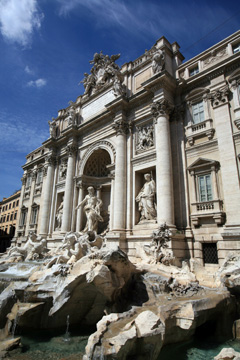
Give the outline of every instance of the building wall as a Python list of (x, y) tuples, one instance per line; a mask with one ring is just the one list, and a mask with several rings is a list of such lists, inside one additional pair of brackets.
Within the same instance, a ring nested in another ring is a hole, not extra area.
[(21, 191), (19, 190), (8, 198), (3, 198), (3, 199), (0, 203), (0, 252), (5, 252), (6, 248), (10, 246), (10, 242), (13, 237), (15, 233), (16, 226), (19, 207), (19, 203), (20, 195)]
[[(60, 110), (54, 124), (56, 133), (44, 142), (42, 146), (28, 155), (24, 170), (20, 202), (21, 214), (18, 220), (17, 241), (24, 242), (30, 230), (48, 239), (49, 246), (54, 246), (67, 231), (82, 231), (86, 221), (83, 209), (75, 210), (78, 203), (84, 199), (89, 185), (94, 186), (96, 193), (103, 201), (103, 213), (108, 224), (107, 241), (116, 242), (132, 256), (138, 256), (142, 245), (150, 242), (152, 233), (162, 222), (166, 222), (172, 230), (172, 246), (177, 259), (194, 258), (201, 263), (221, 263), (228, 252), (240, 249), (239, 185), (240, 120), (240, 31), (184, 63), (177, 43), (171, 44), (163, 37), (148, 51), (134, 61), (123, 65), (121, 71), (127, 95), (116, 95), (111, 81), (91, 94), (82, 95), (66, 109)], [(156, 199), (157, 219), (141, 221), (136, 197), (143, 185), (145, 173), (150, 173), (156, 184)], [(154, 55), (158, 52), (164, 55), (163, 67), (154, 71)], [(57, 212), (62, 209), (62, 224), (58, 227)]]

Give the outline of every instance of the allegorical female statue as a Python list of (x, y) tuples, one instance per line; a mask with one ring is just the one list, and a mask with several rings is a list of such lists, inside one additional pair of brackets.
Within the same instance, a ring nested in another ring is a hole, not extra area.
[(140, 221), (145, 219), (146, 220), (151, 220), (156, 219), (157, 213), (155, 207), (155, 199), (156, 189), (154, 180), (152, 179), (150, 174), (148, 173), (144, 175), (144, 177), (146, 181), (144, 185), (137, 196), (136, 199), (139, 205), (139, 210), (141, 214)]
[(102, 200), (97, 197), (94, 193), (95, 193), (94, 188), (91, 186), (87, 188), (88, 192), (88, 195), (77, 205), (76, 209), (81, 208), (79, 207), (84, 206), (84, 210), (87, 220), (87, 222), (83, 232), (92, 231), (93, 231), (97, 233), (98, 223), (99, 221), (103, 223), (103, 219), (100, 214), (100, 210), (102, 205)]

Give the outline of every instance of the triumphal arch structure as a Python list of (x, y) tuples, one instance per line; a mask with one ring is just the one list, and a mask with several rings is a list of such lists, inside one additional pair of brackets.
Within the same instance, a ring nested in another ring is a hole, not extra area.
[[(118, 65), (120, 54), (110, 56), (97, 52), (90, 62), (90, 71), (83, 76), (84, 93), (66, 108), (58, 111), (58, 116), (49, 121), (49, 137), (40, 147), (28, 155), (24, 170), (20, 204), (21, 212), (19, 217), (16, 240), (23, 243), (30, 230), (47, 239), (49, 246), (54, 246), (68, 231), (81, 232), (92, 230), (106, 237), (106, 241), (118, 244), (132, 256), (138, 256), (139, 247), (150, 242), (154, 231), (162, 224), (166, 223), (171, 232), (171, 247), (176, 257), (181, 259), (194, 257), (206, 263), (212, 255), (213, 263), (220, 263), (229, 249), (236, 249), (239, 245), (240, 236), (239, 201), (239, 161), (240, 145), (239, 138), (240, 78), (238, 45), (240, 36), (238, 32), (185, 63), (177, 43), (170, 44), (163, 36), (153, 46), (137, 59), (123, 65)], [(227, 183), (231, 171), (231, 186)]]

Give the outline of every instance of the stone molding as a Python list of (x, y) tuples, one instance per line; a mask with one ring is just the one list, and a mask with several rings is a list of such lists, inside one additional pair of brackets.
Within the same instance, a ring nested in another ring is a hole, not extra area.
[(167, 99), (163, 99), (153, 103), (151, 107), (151, 112), (155, 120), (156, 121), (158, 117), (163, 116), (168, 117), (172, 112), (174, 108), (174, 107)]
[(211, 101), (213, 109), (214, 108), (216, 108), (227, 103), (228, 103), (229, 99), (228, 98), (230, 91), (228, 86), (226, 86), (222, 88), (212, 92), (209, 96), (209, 97)]

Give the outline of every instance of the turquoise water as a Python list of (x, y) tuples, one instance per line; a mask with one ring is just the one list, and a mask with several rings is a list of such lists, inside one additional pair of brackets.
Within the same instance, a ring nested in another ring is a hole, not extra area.
[(85, 352), (85, 347), (87, 343), (89, 336), (69, 336), (64, 335), (56, 337), (46, 338), (42, 337), (40, 338), (25, 336), (21, 336), (22, 349), (19, 349), (11, 353), (9, 359), (14, 360), (81, 360), (83, 355)]
[(229, 340), (223, 343), (217, 343), (212, 341), (204, 340), (204, 341), (196, 340), (183, 343), (167, 345), (167, 346), (163, 348), (159, 357), (158, 360), (213, 360), (215, 356), (219, 354), (222, 349), (231, 347), (236, 351), (240, 352), (240, 340)]

